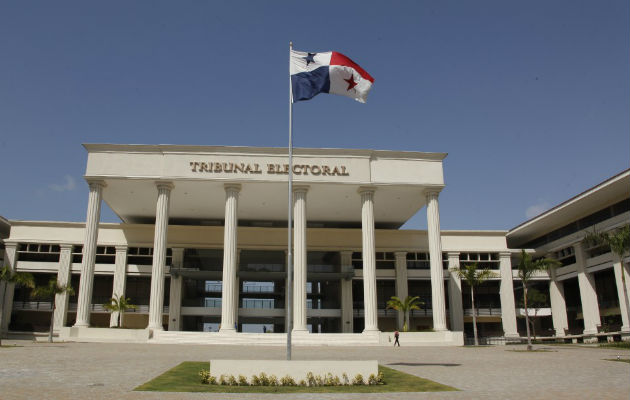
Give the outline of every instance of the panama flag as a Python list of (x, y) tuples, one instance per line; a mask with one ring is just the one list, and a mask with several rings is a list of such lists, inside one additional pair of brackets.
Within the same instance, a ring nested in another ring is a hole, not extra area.
[(364, 104), (374, 80), (367, 72), (349, 58), (342, 54), (337, 52), (310, 53), (291, 50), (290, 65), (290, 70), (293, 102), (310, 99), (320, 93), (330, 93), (350, 97)]

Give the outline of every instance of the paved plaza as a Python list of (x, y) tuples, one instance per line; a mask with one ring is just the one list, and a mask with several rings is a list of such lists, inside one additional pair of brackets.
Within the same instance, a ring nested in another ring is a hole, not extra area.
[(461, 392), (421, 393), (346, 394), (238, 394), (133, 392), (134, 388), (184, 361), (205, 361), (213, 358), (264, 359), (285, 359), (285, 348), (278, 347), (82, 343), (36, 343), (29, 341), (3, 340), (3, 345), (15, 344), (19, 347), (0, 347), (0, 399), (212, 399), (261, 398), (306, 399), (434, 399), (630, 399), (630, 364), (603, 360), (617, 357), (630, 358), (630, 351), (625, 350), (562, 346), (536, 346), (550, 351), (529, 353), (512, 351), (523, 350), (525, 346), (465, 347), (398, 347), (302, 347), (293, 349), (293, 359), (345, 359), (350, 360), (377, 359), (380, 364), (458, 388)]

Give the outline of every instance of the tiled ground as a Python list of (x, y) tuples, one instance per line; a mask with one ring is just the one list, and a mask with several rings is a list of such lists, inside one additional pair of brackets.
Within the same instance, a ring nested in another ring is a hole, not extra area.
[(3, 344), (16, 344), (23, 347), (0, 347), (0, 399), (219, 399), (251, 398), (320, 399), (324, 398), (347, 399), (383, 398), (392, 399), (630, 399), (630, 364), (603, 360), (621, 355), (624, 359), (630, 358), (630, 351), (622, 350), (557, 346), (543, 346), (552, 351), (530, 353), (509, 351), (523, 346), (503, 346), (474, 348), (416, 347), (347, 347), (306, 347), (293, 349), (293, 359), (376, 359), (382, 364), (458, 388), (462, 392), (366, 394), (349, 395), (295, 394), (286, 395), (182, 393), (160, 393), (132, 392), (134, 388), (183, 361), (204, 361), (217, 358), (285, 359), (285, 349), (281, 347), (260, 347), (79, 343), (35, 343), (28, 341), (3, 340)]

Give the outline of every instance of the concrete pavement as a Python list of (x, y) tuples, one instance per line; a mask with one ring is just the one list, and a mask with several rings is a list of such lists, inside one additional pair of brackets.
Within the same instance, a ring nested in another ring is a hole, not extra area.
[(206, 361), (213, 358), (266, 359), (285, 359), (285, 348), (269, 347), (88, 343), (36, 343), (29, 341), (3, 340), (3, 345), (14, 344), (22, 347), (0, 347), (0, 400), (23, 399), (234, 399), (238, 398), (327, 399), (536, 399), (630, 399), (630, 364), (603, 360), (621, 355), (625, 359), (630, 358), (630, 351), (624, 350), (561, 346), (537, 346), (551, 351), (529, 353), (510, 350), (523, 350), (525, 346), (461, 347), (403, 347), (398, 348), (388, 347), (299, 347), (293, 349), (293, 359), (377, 359), (380, 364), (458, 388), (461, 392), (421, 393), (348, 394), (289, 394), (283, 395), (247, 394), (177, 393), (133, 392), (134, 388), (184, 361)]

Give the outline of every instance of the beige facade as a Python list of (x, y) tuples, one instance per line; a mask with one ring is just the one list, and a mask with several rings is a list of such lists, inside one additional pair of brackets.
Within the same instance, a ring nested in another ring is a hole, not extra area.
[[(390, 297), (420, 296), (423, 306), (409, 314), (411, 330), (437, 332), (433, 337), (450, 342), (450, 332), (461, 332), (470, 328), (469, 288), (449, 271), (459, 265), (475, 262), (497, 273), (477, 294), (478, 318), (483, 336), (518, 337), (522, 325), (513, 265), (522, 247), (548, 233), (544, 215), (509, 231), (441, 231), (439, 223), (439, 194), (444, 185), (442, 162), (446, 154), (432, 153), (326, 149), (296, 149), (294, 160), (294, 282), (292, 288), (287, 287), (287, 180), (286, 149), (189, 146), (88, 145), (86, 179), (90, 185), (86, 223), (11, 221), (11, 235), (4, 241), (10, 267), (34, 273), (41, 281), (54, 277), (75, 287), (77, 294), (57, 299), (55, 331), (71, 325), (78, 329), (115, 326), (118, 315), (107, 315), (101, 304), (113, 296), (127, 296), (139, 308), (124, 315), (123, 326), (151, 331), (219, 331), (224, 335), (235, 335), (239, 332), (284, 332), (286, 325), (288, 290), (293, 289), (293, 324), (298, 340), (314, 333), (363, 333), (364, 337), (401, 328), (405, 316), (385, 307)], [(590, 307), (583, 317), (585, 334), (596, 337), (601, 327), (594, 272), (613, 267), (610, 253), (600, 254), (596, 267), (587, 250), (578, 265), (569, 265), (538, 277), (537, 283), (550, 295), (549, 305), (539, 307), (559, 336), (570, 334), (564, 295), (562, 280), (581, 274), (582, 302)], [(44, 323), (47, 304), (30, 301), (25, 292), (19, 290), (5, 299), (3, 313), (13, 311), (12, 330), (38, 329)], [(425, 207), (428, 230), (400, 230), (400, 226)], [(630, 197), (622, 190), (614, 191), (606, 186), (592, 189), (599, 196), (603, 189), (608, 194), (606, 207), (624, 202)], [(102, 200), (121, 218), (122, 223), (99, 223)], [(598, 226), (609, 230), (627, 221), (628, 211), (622, 211)], [(565, 244), (531, 246), (535, 254), (552, 253)], [(581, 205), (581, 217), (599, 210), (602, 201)], [(574, 214), (551, 210), (549, 214), (564, 213), (557, 221), (568, 223)], [(618, 180), (623, 184), (628, 178), (627, 170)], [(617, 268), (619, 277), (628, 260)]]

